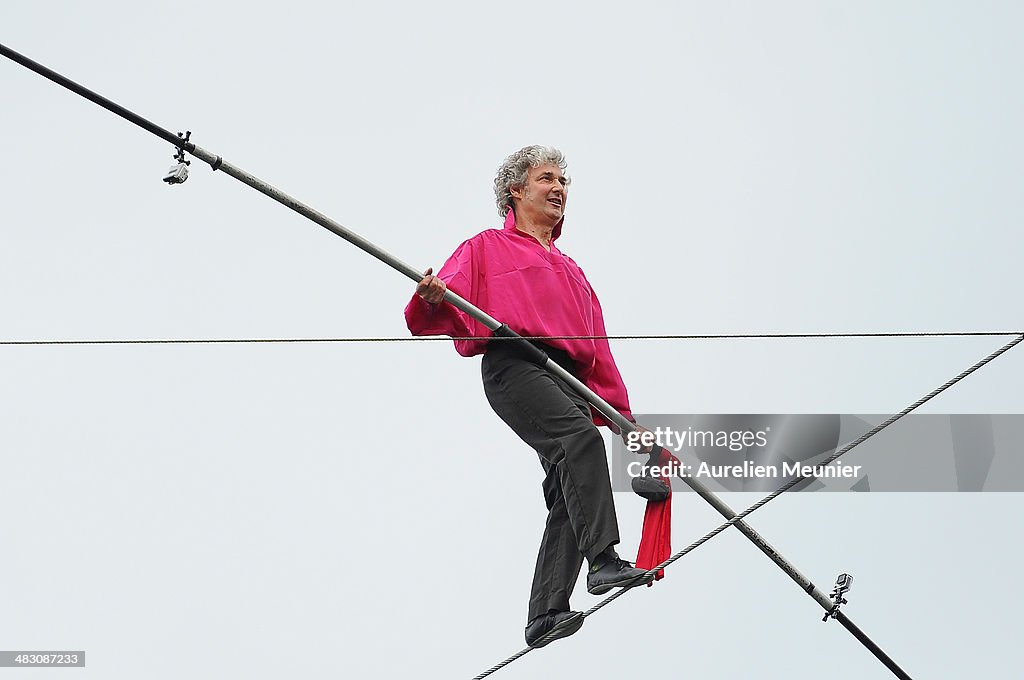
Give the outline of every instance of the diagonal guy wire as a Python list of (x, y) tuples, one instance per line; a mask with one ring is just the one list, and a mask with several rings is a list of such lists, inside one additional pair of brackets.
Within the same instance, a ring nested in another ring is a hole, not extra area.
[[(822, 462), (822, 466), (831, 464), (857, 446), (910, 413), (1023, 341), (1024, 333), (1013, 340), (943, 384), (915, 402), (843, 447)], [(683, 549), (662, 563), (650, 569), (647, 573), (656, 572), (667, 567), (710, 540), (729, 527), (742, 520), (768, 503), (800, 483), (815, 478), (811, 476), (798, 476), (745, 510), (720, 525)], [(530, 652), (533, 648), (527, 647), (473, 678), (473, 680), (481, 680), (485, 678)], [(619, 589), (583, 613), (583, 617), (588, 617), (630, 590), (634, 587)], [(549, 633), (537, 642), (542, 642), (556, 633)]]

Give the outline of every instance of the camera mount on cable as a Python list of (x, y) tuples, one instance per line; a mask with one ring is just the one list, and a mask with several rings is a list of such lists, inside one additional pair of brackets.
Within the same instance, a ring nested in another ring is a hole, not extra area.
[(837, 578), (836, 583), (832, 592), (828, 597), (834, 601), (833, 607), (824, 615), (822, 621), (825, 622), (830, 618), (836, 618), (841, 605), (849, 603), (843, 596), (852, 589), (853, 578), (851, 574), (842, 573)]
[[(185, 159), (184, 144), (181, 146), (177, 146), (174, 158), (177, 164), (171, 167), (167, 173), (162, 180), (170, 185), (185, 183), (188, 177), (188, 170), (187, 166), (190, 165), (190, 161)], [(183, 143), (188, 142), (190, 137), (190, 131), (186, 131), (184, 134), (180, 132), (176, 133)]]

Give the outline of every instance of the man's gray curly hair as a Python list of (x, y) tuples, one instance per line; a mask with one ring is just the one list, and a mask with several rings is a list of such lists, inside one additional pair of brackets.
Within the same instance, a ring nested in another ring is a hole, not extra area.
[[(531, 145), (523, 148), (507, 157), (499, 168), (494, 181), (494, 187), (497, 207), (500, 215), (504, 218), (513, 206), (511, 190), (515, 188), (520, 189), (525, 186), (527, 180), (529, 168), (547, 164), (557, 165), (564, 173), (567, 164), (563, 153), (554, 147), (535, 145)], [(567, 177), (567, 184), (571, 181)]]

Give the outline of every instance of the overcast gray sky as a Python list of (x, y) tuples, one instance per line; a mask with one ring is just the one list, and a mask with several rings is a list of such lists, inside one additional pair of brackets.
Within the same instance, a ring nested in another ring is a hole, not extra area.
[[(193, 141), (300, 198), (418, 267), (439, 266), (461, 240), (499, 223), (490, 184), (505, 155), (529, 143), (554, 144), (567, 153), (572, 184), (561, 248), (581, 264), (601, 298), (612, 334), (1019, 329), (1023, 49), (1019, 40), (1024, 8), (1013, 2), (432, 3), (50, 2), (7, 0), (0, 6), (0, 41), (169, 128), (193, 130)], [(470, 677), (521, 648), (530, 578), (545, 514), (536, 457), (493, 415), (482, 396), (478, 363), (439, 343), (307, 345), (0, 347), (0, 541), (0, 649), (85, 649), (87, 669), (32, 671), (40, 678)], [(0, 116), (0, 339), (401, 336), (411, 283), (340, 239), (197, 161), (186, 185), (170, 188), (159, 180), (172, 162), (171, 146), (4, 59)], [(857, 578), (846, 612), (916, 679), (1005, 676), (1024, 630), (1013, 607), (1024, 555), (1017, 543), (1024, 521), (1019, 494), (874, 493), (785, 495), (751, 517), (751, 524), (826, 591), (842, 570)], [(730, 530), (673, 566), (664, 581), (606, 606), (573, 637), (526, 656), (494, 677), (696, 677), (885, 678), (889, 673), (741, 536)], [(1004, 343), (1006, 338), (619, 342), (612, 345), (637, 413), (895, 413)], [(932, 413), (1022, 413), (1023, 350), (1017, 348), (927, 405)], [(679, 549), (721, 522), (709, 507), (688, 494), (674, 505), (674, 544)], [(635, 556), (644, 502), (627, 492), (616, 496), (625, 556)], [(757, 501), (754, 494), (729, 494), (736, 509)], [(580, 587), (573, 604), (581, 609), (597, 602)]]

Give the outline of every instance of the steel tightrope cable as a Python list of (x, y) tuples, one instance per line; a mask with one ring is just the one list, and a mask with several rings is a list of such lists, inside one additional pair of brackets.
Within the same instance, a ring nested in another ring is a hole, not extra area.
[[(1019, 334), (1016, 338), (936, 388), (907, 407), (841, 448), (823, 461), (820, 465), (824, 467), (834, 462), (854, 448), (880, 432), (1008, 351), (1024, 340), (1024, 334)], [(815, 478), (814, 476), (798, 476), (698, 539), (660, 564), (651, 568), (647, 573), (655, 573), (666, 568), (713, 538), (758, 510), (768, 503), (800, 484)], [(527, 647), (471, 679), (480, 680), (485, 678), (530, 652), (533, 648)], [(595, 613), (633, 588), (621, 588), (583, 613), (584, 618)], [(900, 677), (909, 677), (901, 669), (890, 667)]]
[[(0, 340), (0, 346), (96, 345), (252, 344), (355, 343), (385, 343), (459, 341), (515, 341), (520, 338), (493, 336), (368, 336), (364, 337), (220, 338), (106, 339), (66, 339)], [(829, 332), (807, 333), (731, 333), (709, 334), (637, 334), (615, 335), (555, 335), (519, 336), (526, 340), (676, 340), (785, 339), (850, 338), (977, 337), (996, 337), (1022, 334), (1024, 331), (911, 331), (907, 332)]]

